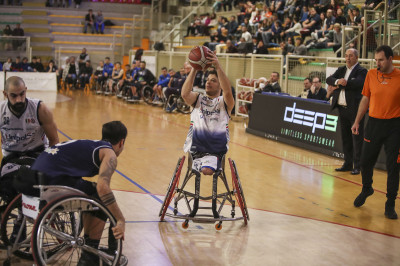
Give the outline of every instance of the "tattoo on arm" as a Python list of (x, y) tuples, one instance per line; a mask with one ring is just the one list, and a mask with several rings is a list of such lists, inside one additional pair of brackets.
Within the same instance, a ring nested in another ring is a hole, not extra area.
[(109, 193), (100, 197), (101, 201), (107, 206), (112, 204), (117, 201), (116, 200), (112, 192)]
[(111, 177), (116, 168), (117, 164), (117, 159), (116, 157), (109, 158), (111, 159), (107, 161), (105, 167), (99, 175), (101, 177), (108, 183), (110, 183)]

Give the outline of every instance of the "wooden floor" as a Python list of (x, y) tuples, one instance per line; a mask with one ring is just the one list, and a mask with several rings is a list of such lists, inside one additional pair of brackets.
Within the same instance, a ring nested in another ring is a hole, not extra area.
[[(168, 222), (159, 223), (158, 212), (178, 158), (184, 154), (182, 149), (189, 125), (189, 115), (164, 113), (161, 108), (140, 104), (130, 105), (113, 97), (87, 95), (80, 91), (66, 94), (36, 93), (30, 92), (30, 96), (42, 98), (53, 111), (62, 141), (72, 138), (100, 139), (101, 135), (101, 125), (111, 120), (121, 120), (128, 128), (128, 136), (124, 151), (118, 159), (118, 172), (113, 175), (112, 187), (128, 221), (123, 253), (129, 257), (129, 265), (400, 265), (400, 221), (385, 219), (384, 214), (386, 183), (386, 172), (376, 170), (374, 176), (375, 194), (369, 198), (363, 207), (355, 208), (352, 203), (361, 189), (361, 176), (353, 176), (348, 173), (338, 173), (333, 170), (342, 164), (341, 160), (258, 137), (245, 133), (246, 122), (230, 122), (231, 141), (228, 156), (236, 161), (251, 219), (246, 227), (242, 221), (224, 222), (222, 231), (216, 231), (213, 224), (203, 224), (191, 223), (188, 229), (182, 229), (181, 222), (167, 218)], [(202, 195), (211, 194), (210, 180), (203, 178), (202, 183)], [(16, 260), (14, 265), (32, 265), (27, 262)]]

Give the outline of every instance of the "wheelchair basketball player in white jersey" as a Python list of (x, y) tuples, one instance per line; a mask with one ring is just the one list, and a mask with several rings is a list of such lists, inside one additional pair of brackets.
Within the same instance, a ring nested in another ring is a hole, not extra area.
[(21, 165), (25, 165), (30, 166), (43, 150), (50, 144), (50, 146), (57, 144), (59, 141), (56, 125), (51, 112), (42, 101), (26, 97), (27, 88), (22, 78), (14, 76), (7, 79), (3, 93), (7, 100), (0, 102), (0, 109), (1, 115), (0, 120), (0, 124), (2, 151), (3, 158), (1, 164), (0, 191), (0, 196), (5, 202), (9, 202), (18, 194), (13, 187), (13, 176)]
[(230, 115), (235, 103), (231, 88), (230, 81), (221, 67), (217, 57), (213, 52), (209, 51), (205, 58), (214, 66), (216, 70), (209, 73), (205, 88), (206, 95), (204, 96), (192, 91), (193, 85), (197, 70), (193, 68), (189, 74), (183, 86), (181, 94), (186, 103), (194, 108), (191, 114), (191, 124), (184, 147), (184, 152), (190, 152), (193, 158), (193, 169), (205, 175), (212, 175), (221, 168), (221, 159), (228, 150), (229, 134), (228, 124), (230, 119)]

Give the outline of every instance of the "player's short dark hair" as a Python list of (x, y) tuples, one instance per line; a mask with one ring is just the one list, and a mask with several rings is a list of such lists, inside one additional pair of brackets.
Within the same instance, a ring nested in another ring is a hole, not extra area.
[(167, 70), (167, 68), (166, 67), (162, 67), (161, 70)]
[(216, 75), (218, 79), (218, 75), (217, 71), (213, 70), (211, 71), (209, 71), (208, 76), (211, 75)]
[(308, 80), (311, 84), (312, 82), (312, 80), (308, 77), (307, 77), (302, 81)]
[(113, 146), (119, 142), (127, 137), (127, 129), (124, 124), (120, 121), (110, 121), (112, 122), (105, 123), (102, 128), (102, 140), (110, 142)]
[(278, 79), (280, 76), (278, 72), (272, 72), (273, 74), (277, 74)]
[(389, 59), (389, 57), (392, 57), (393, 59), (394, 54), (392, 48), (390, 46), (384, 45), (379, 46), (376, 50), (375, 53), (384, 52), (386, 58)]

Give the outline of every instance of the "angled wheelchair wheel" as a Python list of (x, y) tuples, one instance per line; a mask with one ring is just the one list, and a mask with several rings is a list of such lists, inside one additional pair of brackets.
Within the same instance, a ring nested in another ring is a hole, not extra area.
[(185, 156), (183, 156), (183, 157), (179, 159), (175, 170), (172, 178), (168, 187), (166, 196), (165, 197), (161, 209), (159, 213), (160, 219), (160, 221), (163, 221), (167, 210), (176, 191), (175, 189), (179, 184), (179, 180), (182, 168), (185, 160)]
[(237, 170), (235, 162), (229, 158), (229, 164), (231, 169), (232, 179), (232, 184), (234, 189), (234, 193), (243, 216), (245, 225), (247, 225), (247, 221), (250, 220), (248, 211), (244, 195), (239, 176)]
[(23, 216), (22, 211), (22, 194), (20, 194), (12, 200), (3, 214), (3, 218), (1, 222), (1, 227), (0, 231), (1, 235), (1, 239), (6, 247), (10, 247), (14, 250), (13, 254), (21, 258), (31, 260), (33, 259), (32, 254), (30, 242), (31, 242), (31, 236), (33, 224), (27, 221), (27, 218)]
[(146, 85), (148, 86), (144, 86), (142, 90), (142, 95), (143, 99), (146, 103), (150, 104), (151, 99), (152, 101), (153, 90), (150, 86)]
[(190, 113), (190, 106), (186, 104), (183, 98), (182, 97), (178, 97), (180, 98), (177, 98), (176, 102), (177, 110), (182, 113), (186, 114)]
[[(36, 264), (41, 266), (46, 265), (76, 265), (89, 260), (91, 265), (117, 265), (121, 255), (122, 245), (122, 240), (115, 240), (112, 234), (111, 228), (115, 226), (116, 221), (112, 214), (103, 204), (96, 200), (88, 197), (76, 195), (66, 195), (52, 201), (47, 204), (41, 211), (37, 218), (33, 230), (32, 243), (33, 256)], [(105, 226), (101, 234), (100, 243), (98, 248), (91, 247), (85, 242), (84, 231), (82, 227), (84, 217), (90, 214), (97, 216), (101, 215), (106, 221)]]

